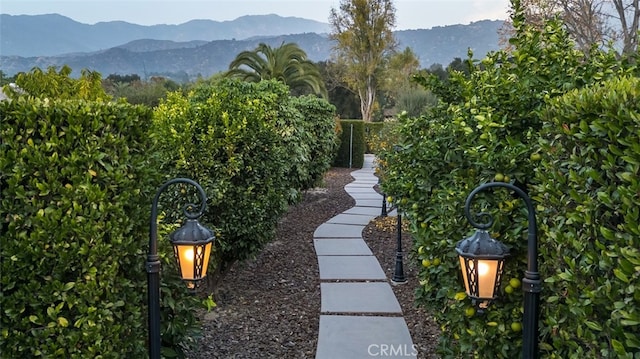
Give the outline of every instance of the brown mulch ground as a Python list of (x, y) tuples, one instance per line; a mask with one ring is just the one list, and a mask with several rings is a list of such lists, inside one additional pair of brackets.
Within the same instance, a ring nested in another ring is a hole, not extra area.
[[(218, 306), (203, 316), (203, 336), (197, 340), (197, 345), (188, 355), (188, 359), (221, 358), (314, 358), (317, 343), (320, 308), (320, 285), (317, 259), (313, 245), (313, 233), (317, 227), (334, 216), (354, 206), (356, 202), (344, 190), (344, 186), (354, 180), (349, 174), (355, 169), (333, 168), (326, 174), (323, 188), (305, 193), (302, 202), (290, 209), (280, 222), (275, 240), (267, 246), (255, 259), (235, 264), (218, 283), (214, 296)], [(416, 265), (405, 254), (403, 270), (408, 283), (392, 287), (403, 309), (403, 313), (414, 342), (418, 347), (418, 358), (435, 358), (435, 347), (439, 330), (424, 309), (414, 307), (414, 290), (418, 285)], [(395, 265), (397, 234), (396, 229), (397, 217), (379, 217), (368, 225), (363, 232), (363, 237), (387, 274), (389, 279), (393, 278)], [(409, 233), (403, 233), (402, 241), (405, 253), (411, 248)]]

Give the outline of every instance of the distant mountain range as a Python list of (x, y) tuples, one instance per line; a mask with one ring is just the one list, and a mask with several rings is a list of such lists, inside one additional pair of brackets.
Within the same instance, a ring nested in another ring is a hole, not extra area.
[[(105, 77), (111, 74), (137, 74), (143, 76), (160, 75), (183, 81), (199, 76), (207, 77), (227, 69), (229, 64), (240, 51), (255, 49), (260, 42), (279, 47), (283, 42), (297, 43), (307, 54), (312, 61), (324, 61), (330, 58), (333, 43), (328, 37), (329, 25), (312, 20), (274, 15), (244, 16), (232, 21), (195, 20), (179, 25), (164, 25), (142, 26), (119, 21), (98, 23), (94, 25), (83, 24), (58, 14), (29, 16), (0, 14), (0, 69), (8, 76), (37, 67), (45, 69), (50, 66), (70, 65), (77, 77), (83, 68), (98, 71)], [(473, 49), (475, 57), (479, 58), (499, 48), (498, 30), (504, 22), (487, 20), (464, 25), (455, 25), (416, 30), (396, 31), (395, 35), (399, 43), (399, 51), (410, 46), (418, 56), (422, 67), (428, 67), (436, 62), (447, 66), (455, 57), (466, 58), (468, 49)]]

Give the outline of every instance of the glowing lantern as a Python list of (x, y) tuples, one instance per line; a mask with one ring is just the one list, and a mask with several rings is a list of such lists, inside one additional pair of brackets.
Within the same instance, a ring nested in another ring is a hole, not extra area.
[(495, 299), (500, 283), (505, 259), (509, 254), (508, 248), (502, 243), (490, 237), (486, 230), (477, 230), (472, 236), (462, 240), (456, 245), (456, 252), (458, 253), (464, 282), (467, 295), (481, 308), (486, 308), (490, 302)]

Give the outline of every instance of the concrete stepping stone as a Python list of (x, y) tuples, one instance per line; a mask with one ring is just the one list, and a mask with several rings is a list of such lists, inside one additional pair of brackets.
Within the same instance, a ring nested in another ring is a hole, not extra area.
[(364, 187), (353, 186), (349, 187), (345, 187), (345, 191), (349, 194), (368, 193), (378, 193), (371, 187)]
[(381, 197), (380, 199), (371, 200), (373, 199), (359, 199), (355, 198), (356, 200), (356, 206), (363, 207), (376, 207), (380, 209), (381, 209), (382, 205)]
[(375, 256), (318, 256), (319, 270), (320, 280), (387, 280), (386, 276)]
[(370, 221), (374, 218), (370, 215), (347, 214), (341, 213), (329, 219), (326, 223), (335, 224), (340, 224), (359, 225), (364, 226), (368, 225)]
[(374, 172), (375, 156), (366, 153), (363, 168), (350, 173), (355, 180), (344, 187), (345, 191), (356, 201), (356, 206), (337, 215), (318, 227), (314, 233), (314, 245), (318, 259), (321, 294), (320, 330), (317, 344), (316, 359), (352, 359), (377, 357), (394, 358), (417, 358), (417, 353), (407, 326), (402, 314), (402, 309), (380, 264), (362, 237), (362, 232), (369, 222), (382, 214), (382, 195), (373, 189), (379, 181)]
[(373, 179), (378, 180), (378, 177), (376, 177), (373, 170), (368, 169), (366, 170), (360, 170), (352, 172), (350, 175), (357, 180), (361, 179)]
[(401, 307), (390, 285), (385, 282), (364, 282), (360, 283), (321, 283), (321, 312), (344, 313), (402, 313)]
[(314, 245), (317, 256), (337, 256), (341, 255), (356, 256), (371, 256), (372, 254), (370, 249), (363, 239), (347, 238), (322, 238), (318, 239), (314, 239)]
[(348, 194), (353, 198), (357, 200), (359, 199), (364, 200), (376, 200), (382, 203), (382, 195), (379, 194), (374, 191), (368, 192), (350, 193), (352, 192), (347, 191)]
[(360, 359), (377, 357), (386, 358), (417, 358), (417, 350), (414, 346), (404, 318), (400, 317), (325, 315), (320, 315), (319, 334), (316, 359)]
[(350, 173), (351, 176), (355, 178), (361, 176), (368, 176), (377, 178), (375, 175), (375, 170), (372, 168), (363, 168), (358, 170), (357, 170)]
[(351, 182), (351, 183), (348, 188), (345, 185), (345, 191), (349, 192), (351, 190), (357, 188), (366, 189), (372, 191), (376, 191), (372, 188), (374, 187), (376, 183), (370, 182)]
[(366, 215), (370, 215), (376, 217), (381, 215), (381, 206), (380, 208), (370, 207), (353, 207), (343, 212), (343, 214), (353, 214)]
[(366, 177), (357, 178), (354, 182), (350, 182), (354, 185), (361, 185), (365, 184), (370, 186), (372, 187), (377, 184), (378, 184), (378, 182), (377, 178), (368, 176)]
[(364, 229), (365, 225), (336, 224), (332, 223), (326, 223), (326, 222), (317, 227), (314, 233), (314, 238), (361, 238), (363, 229)]

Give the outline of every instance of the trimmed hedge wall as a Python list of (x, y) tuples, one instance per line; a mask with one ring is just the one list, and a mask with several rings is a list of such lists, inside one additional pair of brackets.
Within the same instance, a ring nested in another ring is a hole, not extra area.
[(302, 123), (307, 134), (305, 138), (310, 149), (308, 156), (305, 162), (309, 177), (307, 182), (301, 183), (303, 189), (308, 189), (320, 183), (331, 166), (334, 157), (339, 144), (338, 132), (336, 131), (335, 106), (324, 100), (315, 96), (292, 97), (292, 104), (302, 115), (303, 120)]
[(147, 243), (149, 214), (147, 210), (158, 175), (146, 152), (153, 148), (148, 133), (151, 122), (151, 112), (147, 109), (130, 105), (74, 100), (29, 99), (22, 97), (0, 103), (0, 191), (0, 249), (1, 253), (0, 298), (0, 351), (4, 358), (46, 357), (95, 358), (144, 357), (146, 350), (144, 249)]
[(300, 190), (313, 184), (326, 171), (335, 141), (333, 126), (333, 107), (322, 100), (302, 99), (292, 100), (287, 87), (276, 81), (253, 83), (227, 79), (212, 85), (201, 85), (185, 96), (174, 92), (155, 112), (154, 125), (155, 135), (158, 139), (165, 171), (173, 176), (186, 176), (198, 181), (209, 195), (209, 208), (203, 218), (217, 227), (222, 265), (254, 256), (273, 238), (277, 223), (289, 205), (295, 201)]
[[(154, 114), (147, 107), (101, 101), (101, 90), (77, 93), (88, 88), (66, 79), (69, 70), (37, 72), (20, 77), (36, 91), (39, 83), (64, 83), (64, 88), (48, 88), (46, 94), (33, 93), (0, 103), (0, 330), (0, 357), (133, 358), (146, 357), (146, 257), (150, 204), (158, 187), (168, 178), (183, 176), (193, 178), (205, 188), (210, 202), (202, 222), (216, 229), (217, 240), (210, 279), (221, 258), (228, 262), (253, 256), (272, 237), (278, 220), (300, 191), (317, 183), (331, 164), (336, 144), (335, 108), (324, 100), (311, 97), (291, 98), (287, 87), (273, 80), (259, 83), (223, 82), (214, 86), (203, 85), (187, 95), (173, 94)], [(190, 295), (177, 273), (167, 234), (179, 225), (177, 212), (193, 195), (190, 188), (165, 191), (160, 203), (159, 252), (164, 267), (161, 283), (162, 356), (181, 357), (199, 328), (194, 309), (201, 305), (200, 297)], [(63, 91), (65, 100), (43, 98)], [(99, 83), (99, 75), (91, 73), (91, 84)]]
[(573, 91), (551, 102), (544, 114), (545, 125), (542, 131), (541, 148), (542, 159), (536, 173), (535, 199), (538, 203), (538, 214), (541, 238), (540, 244), (541, 272), (545, 274), (544, 289), (546, 300), (542, 305), (542, 332), (549, 340), (542, 345), (544, 350), (562, 357), (607, 357), (632, 358), (640, 353), (640, 203), (640, 80), (636, 77), (621, 77), (578, 91)]
[(364, 161), (364, 156), (366, 148), (365, 135), (365, 123), (361, 120), (340, 120), (341, 131), (340, 144), (334, 163), (334, 166), (348, 168), (362, 168)]

